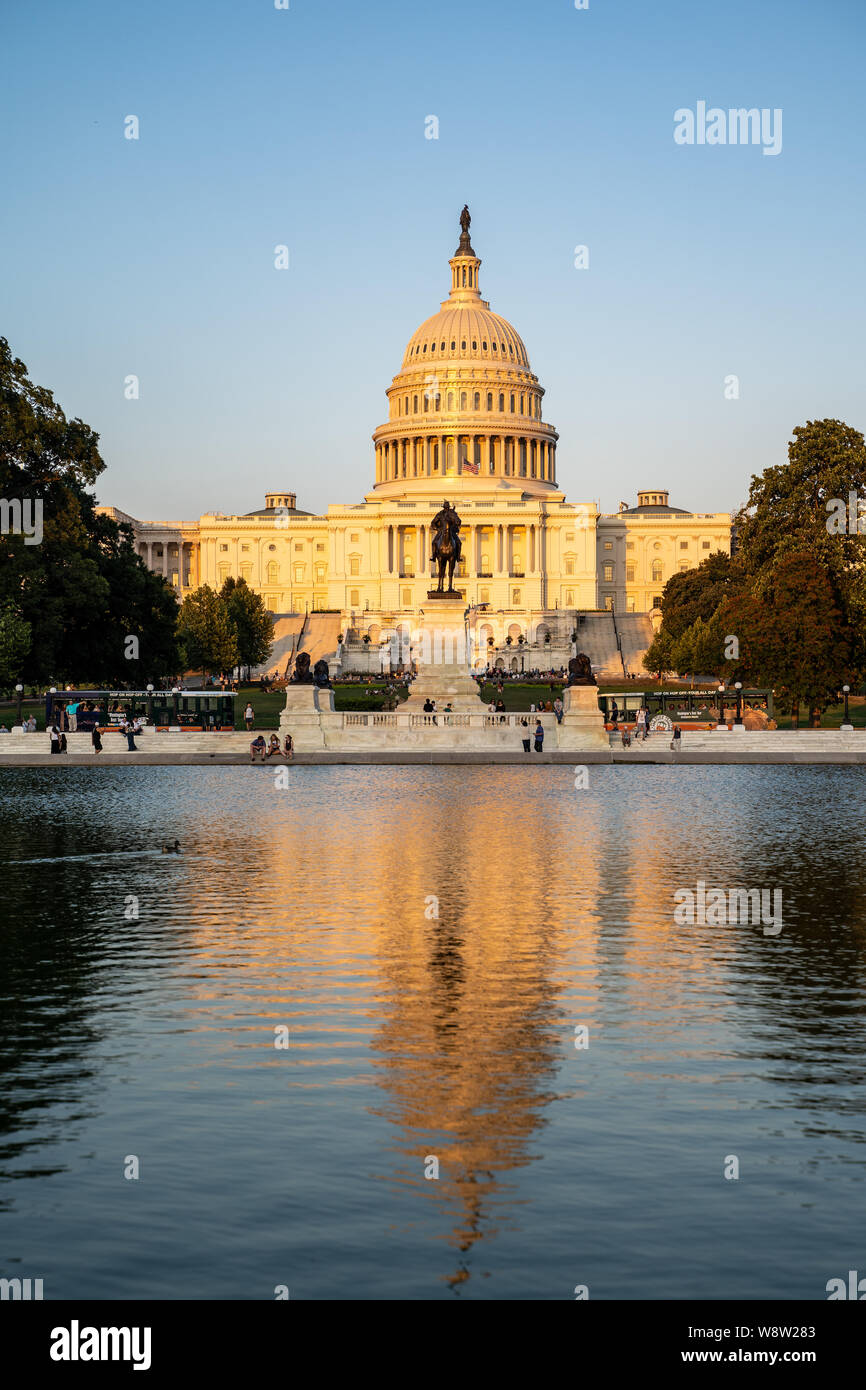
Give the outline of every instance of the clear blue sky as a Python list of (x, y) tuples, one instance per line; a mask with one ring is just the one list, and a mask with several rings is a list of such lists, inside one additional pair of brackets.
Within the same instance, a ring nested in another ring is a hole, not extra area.
[[(266, 489), (293, 488), (307, 510), (359, 499), (373, 484), (372, 430), (386, 418), (385, 394), (409, 336), (447, 295), (460, 206), (469, 201), (483, 296), (519, 329), (546, 392), (545, 415), (560, 431), (559, 478), (569, 497), (612, 508), (642, 487), (669, 487), (674, 502), (698, 510), (727, 509), (744, 498), (751, 473), (785, 460), (791, 428), (807, 419), (834, 415), (864, 430), (865, 0), (594, 0), (581, 12), (568, 0), (469, 0), (410, 6), (403, 0), (293, 0), (287, 12), (267, 0), (89, 0), (85, 3), (6, 4), (0, 58), (0, 164), (2, 168), (0, 330), (37, 379), (100, 433), (107, 466), (98, 497), (142, 518), (196, 518), (203, 510), (245, 511), (261, 505)], [(783, 108), (783, 152), (768, 158), (758, 147), (675, 145), (673, 111), (705, 100), (709, 106)], [(590, 269), (574, 269), (574, 245), (590, 246)], [(124, 400), (124, 377), (140, 376), (140, 400)], [(725, 375), (740, 377), (740, 400), (724, 400)], [(290, 247), (291, 269), (273, 269), (278, 243)], [(124, 139), (124, 117), (139, 116), (140, 140)], [(425, 116), (439, 116), (440, 139), (424, 139)]]

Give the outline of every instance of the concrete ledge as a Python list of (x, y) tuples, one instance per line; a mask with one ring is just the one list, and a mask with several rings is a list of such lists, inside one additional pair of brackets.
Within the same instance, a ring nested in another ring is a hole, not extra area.
[(104, 752), (98, 755), (69, 754), (65, 755), (35, 754), (0, 755), (0, 768), (54, 767), (145, 766), (249, 766), (272, 768), (284, 766), (447, 765), (487, 766), (551, 764), (573, 766), (606, 764), (720, 766), (743, 765), (866, 765), (866, 750), (816, 749), (769, 751), (738, 748), (674, 753), (666, 746), (658, 749), (563, 750), (554, 749), (526, 754), (519, 750), (480, 750), (435, 748), (330, 750), (323, 749), (298, 752), (289, 764), (281, 757), (250, 765), (248, 753), (228, 752), (200, 753), (166, 752), (152, 753)]

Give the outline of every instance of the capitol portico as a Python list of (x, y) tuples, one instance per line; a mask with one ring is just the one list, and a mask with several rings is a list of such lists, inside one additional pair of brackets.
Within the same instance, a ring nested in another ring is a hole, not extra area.
[(603, 516), (594, 503), (570, 503), (557, 483), (557, 430), (543, 418), (543, 391), (518, 332), (481, 297), (479, 259), (471, 246), (468, 209), (463, 209), (459, 246), (450, 261), (450, 294), (412, 336), (387, 393), (389, 418), (374, 431), (374, 482), (362, 503), (330, 505), (323, 516), (299, 510), (294, 491), (268, 493), (264, 507), (240, 516), (202, 515), (197, 523), (140, 522), (113, 509), (103, 509), (132, 525), (141, 557), (183, 596), (202, 583), (218, 588), (229, 575), (247, 580), (275, 614), (332, 613), (347, 640), (342, 657), (372, 629), (412, 627), (432, 585), (429, 521), (447, 498), (461, 517), (462, 559), (454, 581), (486, 627), (486, 646), (499, 648), (509, 634), (532, 644), (552, 638), (560, 660), (580, 614), (645, 615), (658, 605), (664, 583), (677, 569), (691, 568), (714, 551), (730, 549), (730, 518), (726, 513), (694, 514), (669, 505), (666, 491), (639, 493), (638, 504)]

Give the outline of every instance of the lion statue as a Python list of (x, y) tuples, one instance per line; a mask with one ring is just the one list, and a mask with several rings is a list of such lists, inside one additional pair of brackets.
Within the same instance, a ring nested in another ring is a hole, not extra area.
[(308, 653), (303, 651), (298, 653), (295, 659), (293, 672), (290, 683), (309, 684), (313, 683), (313, 677), (310, 671), (310, 657)]

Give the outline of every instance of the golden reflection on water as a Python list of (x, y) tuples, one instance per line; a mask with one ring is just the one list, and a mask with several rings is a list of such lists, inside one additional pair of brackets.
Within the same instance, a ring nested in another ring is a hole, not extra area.
[[(600, 1037), (605, 980), (616, 977), (619, 1016), (648, 1053), (665, 1050), (677, 997), (694, 992), (694, 971), (713, 977), (724, 968), (725, 948), (708, 952), (705, 942), (672, 931), (671, 849), (694, 859), (679, 881), (692, 884), (703, 869), (693, 841), (668, 823), (661, 834), (646, 818), (646, 805), (622, 796), (600, 804), (574, 789), (572, 769), (528, 771), (516, 781), (512, 770), (472, 769), (470, 794), (460, 797), (460, 776), (429, 776), (419, 796), (416, 769), (377, 769), (374, 797), (366, 797), (363, 784), (327, 811), (296, 798), (270, 796), (267, 831), (226, 818), (208, 827), (208, 885), (203, 887), (195, 853), (186, 853), (176, 901), (182, 919), (196, 925), (192, 988), (200, 1006), (223, 998), (220, 963), (251, 979), (257, 1020), (248, 1024), (251, 1046), (259, 1046), (261, 1018), (290, 1025), (298, 1085), (346, 1085), (345, 1065), (367, 1043), (379, 1092), (369, 1109), (395, 1127), (395, 1161), (387, 1180), (413, 1188), (448, 1213), (449, 1240), (462, 1255), (496, 1228), (494, 1196), (504, 1193), (507, 1173), (532, 1162), (546, 1107), (561, 1092), (556, 1071), (579, 1023)], [(239, 904), (236, 936), (215, 925), (210, 903), (224, 871), (233, 880)], [(439, 1180), (425, 1179), (425, 1162), (438, 1158)], [(338, 1019), (326, 992), (336, 988), (343, 997)], [(462, 1258), (451, 1281), (468, 1277)]]

